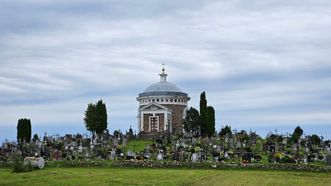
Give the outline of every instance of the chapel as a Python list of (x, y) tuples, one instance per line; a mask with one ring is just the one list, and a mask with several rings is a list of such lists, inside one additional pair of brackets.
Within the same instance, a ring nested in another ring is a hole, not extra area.
[(160, 81), (153, 84), (147, 87), (144, 92), (143, 92), (138, 95), (137, 100), (139, 102), (138, 115), (138, 126), (139, 136), (157, 137), (163, 134), (174, 134), (183, 133), (183, 126), (182, 122), (186, 114), (187, 104), (190, 99), (187, 93), (184, 92), (174, 84), (167, 81), (167, 75), (165, 72), (164, 64), (160, 75)]

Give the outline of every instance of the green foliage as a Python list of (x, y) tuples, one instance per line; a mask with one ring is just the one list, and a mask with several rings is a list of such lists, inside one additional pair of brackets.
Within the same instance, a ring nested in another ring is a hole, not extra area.
[(184, 129), (186, 132), (191, 133), (196, 137), (200, 135), (201, 118), (200, 117), (198, 110), (192, 107), (191, 106), (189, 110), (187, 110), (185, 119), (183, 121)]
[(88, 105), (87, 110), (85, 112), (85, 116), (84, 120), (87, 131), (88, 130), (94, 133), (95, 133), (96, 129), (95, 120), (95, 105), (91, 103), (89, 104)]
[(33, 169), (30, 162), (26, 163), (25, 163), (18, 157), (17, 156), (14, 160), (13, 165), (13, 172), (17, 173), (26, 172), (32, 171)]
[(201, 124), (200, 128), (201, 134), (202, 136), (206, 136), (211, 137), (215, 132), (215, 111), (213, 107), (211, 106), (207, 106), (207, 101), (205, 92), (202, 92), (200, 96), (200, 110)]
[(294, 159), (293, 158), (288, 156), (283, 156), (285, 157), (281, 158), (280, 163), (296, 163)]
[(299, 143), (298, 142), (303, 133), (303, 130), (299, 127), (301, 126), (297, 126), (294, 131), (291, 138), (293, 139), (291, 140), (295, 143)]
[(38, 139), (39, 141), (39, 138), (37, 134), (34, 134), (33, 139), (32, 139), (35, 143)]
[(231, 126), (226, 125), (225, 127), (222, 127), (221, 131), (219, 133), (220, 137), (226, 137), (224, 136), (228, 135), (228, 137), (232, 137), (232, 135)]
[(207, 129), (208, 131), (207, 127), (208, 123), (207, 125), (207, 102), (205, 92), (202, 92), (200, 96), (200, 110), (201, 124), (200, 128), (202, 137), (207, 135)]
[(208, 106), (207, 109), (207, 119), (206, 117), (207, 121), (206, 119), (207, 123), (207, 133), (208, 137), (212, 137), (210, 136), (214, 135), (215, 131), (215, 111), (213, 107), (212, 106)]
[(320, 137), (318, 135), (314, 134), (310, 137), (310, 139), (312, 144), (315, 145), (320, 145), (321, 141)]
[(246, 143), (249, 139), (249, 137), (246, 131), (244, 130), (242, 130), (238, 133), (239, 137), (239, 141), (241, 142), (245, 142), (246, 140)]
[(278, 141), (278, 136), (276, 134), (272, 134), (268, 137), (267, 138), (267, 143), (272, 144), (276, 144)]
[(26, 142), (30, 142), (31, 138), (31, 123), (30, 119), (23, 118), (25, 119), (20, 119), (18, 120), (17, 129), (17, 141), (20, 143), (24, 141)]
[(107, 124), (108, 126), (107, 119), (107, 114), (106, 105), (101, 101), (103, 100), (99, 100), (96, 104), (91, 104), (93, 103), (88, 104), (87, 110), (85, 112), (85, 116), (84, 120), (85, 124), (87, 130), (91, 131), (93, 133), (100, 134), (105, 130), (107, 129)]

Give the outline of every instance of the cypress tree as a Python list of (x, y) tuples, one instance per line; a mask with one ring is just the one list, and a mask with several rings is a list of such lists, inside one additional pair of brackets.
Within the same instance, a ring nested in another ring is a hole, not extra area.
[(207, 133), (208, 137), (210, 137), (214, 135), (215, 131), (215, 111), (213, 107), (212, 106), (208, 106), (207, 109), (207, 113), (206, 111), (207, 115), (206, 122)]
[(23, 119), (19, 119), (18, 121), (17, 128), (17, 142), (19, 143), (23, 141), (23, 132), (22, 123)]
[(24, 138), (27, 143), (29, 143), (31, 140), (31, 123), (30, 119), (25, 119), (24, 124)]
[(31, 123), (30, 119), (29, 119), (23, 118), (25, 119), (20, 119), (18, 120), (17, 129), (17, 141), (20, 143), (24, 141), (25, 139), (25, 142), (29, 143), (31, 140)]
[(200, 108), (201, 124), (201, 128), (200, 126), (201, 134), (202, 136), (206, 136), (207, 134), (207, 102), (205, 92), (202, 92), (200, 96)]
[(107, 129), (107, 116), (106, 105), (101, 101), (103, 100), (99, 100), (96, 105), (96, 113), (95, 111), (96, 119), (96, 132), (97, 134), (101, 134), (103, 131)]
[(91, 104), (88, 104), (87, 110), (85, 112), (85, 116), (84, 120), (87, 131), (88, 130), (93, 133), (97, 132), (96, 131), (95, 112), (96, 109), (94, 104), (90, 103)]

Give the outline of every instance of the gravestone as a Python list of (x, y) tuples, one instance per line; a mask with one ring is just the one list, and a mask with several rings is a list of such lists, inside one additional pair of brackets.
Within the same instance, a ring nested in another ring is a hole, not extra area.
[(83, 147), (81, 146), (78, 147), (78, 152), (81, 153), (83, 152)]
[(160, 151), (157, 155), (157, 160), (163, 160), (163, 155)]
[(227, 150), (224, 154), (224, 158), (226, 159), (230, 158), (229, 157)]
[(198, 161), (198, 157), (197, 153), (193, 153), (191, 157), (192, 162), (197, 162)]
[(32, 167), (41, 169), (44, 168), (45, 164), (45, 162), (43, 158), (41, 157), (27, 157), (24, 159), (24, 163), (26, 164), (29, 163), (33, 166)]
[(326, 155), (326, 158), (325, 159), (328, 166), (331, 166), (331, 154)]
[(113, 160), (114, 160), (116, 155), (116, 151), (113, 149), (110, 154), (110, 159)]
[(149, 152), (145, 152), (144, 155), (144, 159), (150, 159), (152, 156), (153, 155)]

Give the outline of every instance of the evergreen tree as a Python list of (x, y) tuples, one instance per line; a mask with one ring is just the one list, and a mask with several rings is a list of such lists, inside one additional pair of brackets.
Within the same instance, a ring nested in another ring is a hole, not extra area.
[(213, 107), (212, 106), (208, 106), (207, 109), (206, 115), (207, 113), (206, 122), (207, 120), (206, 124), (208, 125), (206, 125), (207, 131), (206, 129), (208, 137), (210, 137), (214, 135), (215, 131), (215, 111)]
[(19, 119), (18, 121), (17, 128), (17, 142), (19, 143), (23, 141), (23, 135), (24, 137), (23, 130), (23, 124), (22, 126), (23, 122), (23, 119)]
[(314, 134), (311, 136), (310, 137), (311, 143), (314, 145), (320, 145), (321, 141), (321, 139), (318, 135)]
[(247, 142), (249, 139), (249, 137), (246, 131), (245, 130), (241, 130), (238, 134), (239, 138), (239, 141), (243, 143), (243, 142)]
[(211, 137), (215, 132), (215, 111), (213, 107), (212, 106), (208, 106), (207, 108), (207, 101), (205, 92), (202, 92), (200, 96), (200, 110), (201, 124), (200, 128), (202, 137), (203, 136), (207, 136)]
[(25, 119), (20, 119), (18, 120), (17, 129), (17, 141), (20, 143), (24, 141), (28, 143), (30, 142), (31, 138), (31, 123), (30, 119), (27, 119), (23, 118)]
[(85, 124), (87, 130), (93, 133), (97, 132), (96, 131), (96, 119), (95, 115), (96, 109), (94, 104), (90, 103), (91, 104), (88, 104), (87, 110), (85, 112), (85, 116), (84, 120)]
[(100, 100), (96, 103), (98, 104), (91, 104), (93, 103), (88, 104), (87, 110), (85, 112), (85, 116), (84, 120), (85, 124), (87, 130), (91, 131), (93, 133), (100, 134), (105, 130), (107, 129), (107, 124), (108, 126), (107, 119), (107, 114), (106, 105), (101, 101), (103, 100)]
[(31, 141), (32, 131), (31, 123), (30, 119), (26, 119), (26, 121), (25, 128), (26, 126), (25, 133), (25, 138), (26, 142), (30, 143), (29, 142)]
[(103, 131), (107, 129), (107, 124), (108, 126), (107, 120), (107, 116), (106, 105), (101, 101), (103, 100), (99, 100), (96, 105), (95, 115), (96, 117), (96, 133), (99, 134), (103, 133)]
[(208, 132), (207, 121), (208, 123), (207, 118), (207, 102), (205, 92), (202, 92), (200, 96), (200, 110), (201, 124), (200, 128), (202, 137), (203, 136), (206, 136), (208, 134), (207, 130)]
[(32, 141), (35, 142), (38, 140), (39, 141), (40, 140), (38, 135), (36, 134), (34, 134)]
[(299, 127), (301, 126), (297, 126), (294, 131), (292, 135), (292, 140), (294, 143), (298, 143), (299, 140), (303, 133), (303, 130)]
[(196, 137), (200, 136), (200, 132), (201, 120), (198, 110), (192, 107), (191, 106), (189, 110), (187, 110), (185, 119), (183, 120), (184, 130), (188, 133), (192, 133), (193, 136)]
[(226, 125), (224, 128), (223, 127), (219, 133), (220, 137), (226, 137), (224, 136), (228, 135), (228, 137), (232, 137), (232, 133), (231, 128), (230, 126)]

